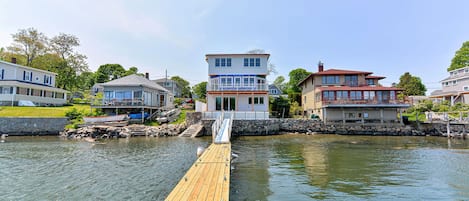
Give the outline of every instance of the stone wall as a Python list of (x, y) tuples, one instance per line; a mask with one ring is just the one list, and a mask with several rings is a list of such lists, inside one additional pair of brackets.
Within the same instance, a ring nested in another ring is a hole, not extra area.
[(186, 118), (185, 120), (187, 125), (192, 125), (197, 123), (201, 121), (202, 119), (202, 112), (187, 112), (186, 114)]
[(12, 136), (15, 135), (58, 135), (62, 131), (63, 131), (65, 127), (68, 123), (68, 118), (37, 118), (23, 117), (25, 118), (17, 117), (2, 117), (0, 120), (0, 134), (7, 134)]
[[(302, 133), (311, 134), (315, 133), (322, 134), (362, 135), (427, 135), (424, 131), (420, 131), (412, 127), (399, 124), (346, 124), (326, 125), (319, 121), (310, 119), (271, 119), (267, 120), (233, 120), (232, 135), (234, 136), (259, 135), (271, 135), (283, 133)], [(211, 126), (214, 120), (203, 120), (204, 130), (204, 135), (211, 135)]]

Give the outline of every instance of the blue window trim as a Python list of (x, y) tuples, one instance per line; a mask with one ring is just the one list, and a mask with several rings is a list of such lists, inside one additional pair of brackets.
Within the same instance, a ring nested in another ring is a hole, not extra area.
[(216, 58), (215, 61), (215, 66), (218, 67), (220, 66), (220, 58)]
[(255, 61), (255, 66), (258, 67), (260, 66), (260, 58), (256, 58)]
[(249, 59), (248, 58), (244, 58), (244, 65), (245, 67), (249, 66)]

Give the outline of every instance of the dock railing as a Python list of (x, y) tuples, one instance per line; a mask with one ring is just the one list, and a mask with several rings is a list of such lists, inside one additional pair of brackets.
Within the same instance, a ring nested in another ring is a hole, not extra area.
[(212, 125), (212, 142), (215, 142), (215, 140), (222, 125), (224, 118), (224, 113), (221, 113), (216, 119), (214, 123)]

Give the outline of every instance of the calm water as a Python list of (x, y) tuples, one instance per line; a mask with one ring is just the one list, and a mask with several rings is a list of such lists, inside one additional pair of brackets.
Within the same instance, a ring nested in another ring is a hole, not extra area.
[[(429, 137), (362, 137), (327, 135), (306, 136), (302, 135), (282, 135), (263, 137), (240, 137), (233, 140), (233, 150), (240, 156), (234, 163), (231, 180), (231, 200), (422, 200), (469, 200), (469, 145), (468, 141)], [(56, 137), (9, 137), (5, 143), (0, 143), (0, 200), (163, 200), (191, 165), (196, 158), (195, 154), (197, 146), (207, 146), (212, 138), (137, 138), (107, 141), (103, 144), (92, 144), (84, 142), (62, 140)]]

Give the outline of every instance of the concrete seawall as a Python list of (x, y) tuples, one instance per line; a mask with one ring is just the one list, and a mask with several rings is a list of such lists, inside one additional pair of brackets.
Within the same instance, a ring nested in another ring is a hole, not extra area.
[(23, 117), (0, 117), (0, 134), (7, 134), (12, 136), (17, 135), (21, 136), (22, 135), (58, 135), (62, 131), (63, 131), (68, 122), (68, 118), (45, 118)]

